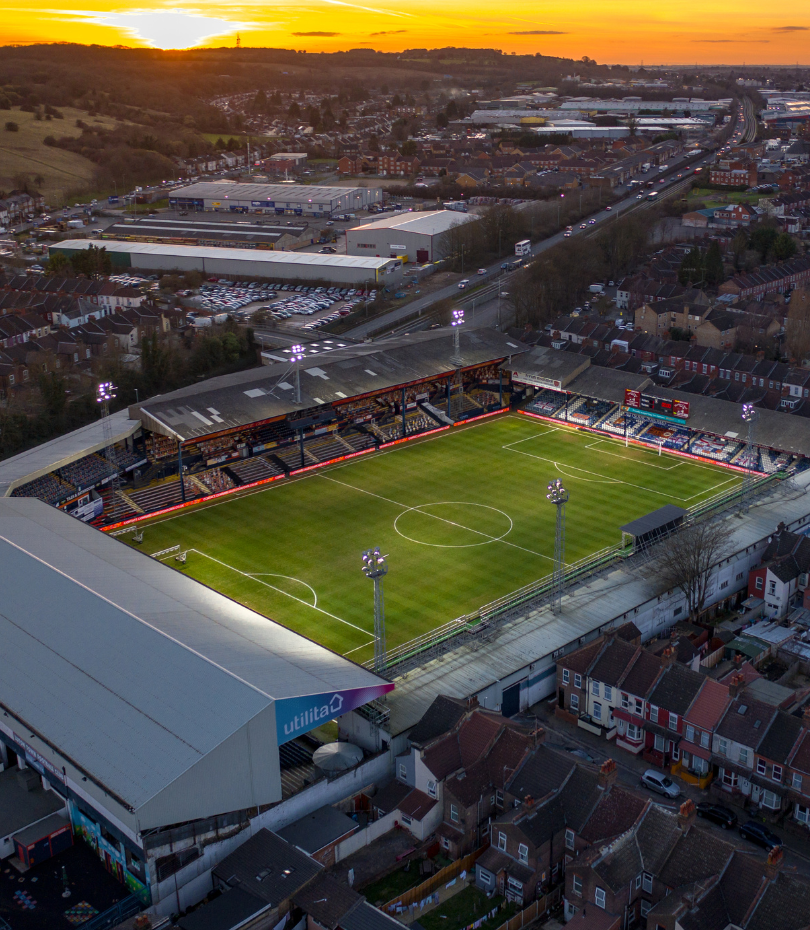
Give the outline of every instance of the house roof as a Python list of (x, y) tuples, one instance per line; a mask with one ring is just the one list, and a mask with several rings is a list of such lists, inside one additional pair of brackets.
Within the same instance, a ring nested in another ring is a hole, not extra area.
[(681, 835), (657, 877), (671, 889), (706, 878), (711, 875), (719, 875), (734, 854), (736, 846), (710, 831), (693, 827)]
[(364, 900), (346, 914), (339, 922), (340, 930), (402, 930), (402, 924), (378, 909), (374, 907)]
[(696, 727), (706, 730), (712, 730), (725, 711), (731, 699), (729, 695), (727, 686), (711, 679), (705, 679), (702, 687), (685, 717), (686, 721)]
[(758, 748), (758, 755), (778, 764), (783, 765), (788, 759), (802, 731), (802, 719), (778, 710)]
[(590, 678), (596, 681), (604, 683), (609, 686), (616, 687), (634, 658), (639, 647), (620, 640), (609, 640), (588, 674)]
[(682, 715), (686, 713), (706, 680), (701, 674), (676, 664), (667, 668), (652, 691), (649, 698), (650, 702), (668, 711)]
[(298, 820), (278, 831), (278, 835), (288, 842), (310, 854), (314, 853), (358, 829), (358, 824), (347, 815), (328, 805), (306, 815)]
[(761, 563), (781, 581), (788, 582), (793, 580), (810, 568), (810, 538), (801, 534), (795, 534), (783, 529), (772, 537), (762, 556)]
[(643, 812), (649, 801), (634, 794), (619, 786), (614, 786), (606, 793), (602, 793), (594, 810), (580, 833), (581, 837), (588, 842), (597, 842), (620, 834), (630, 829)]
[(321, 870), (320, 864), (271, 831), (263, 828), (237, 848), (214, 868), (213, 873), (218, 879), (232, 888), (239, 887), (274, 907), (289, 899)]
[(411, 792), (411, 787), (393, 778), (385, 787), (381, 788), (373, 798), (372, 805), (385, 813), (398, 809), (400, 802)]
[(729, 866), (724, 872), (719, 882), (730, 921), (737, 925), (741, 925), (763, 886), (764, 878), (761, 861), (753, 856), (739, 850), (735, 854)]
[(788, 874), (780, 872), (773, 881), (769, 882), (746, 924), (746, 930), (804, 930), (810, 923), (810, 881), (804, 876)]
[(438, 801), (430, 797), (419, 789), (413, 789), (398, 805), (399, 811), (404, 815), (420, 821), (437, 805)]
[(754, 700), (744, 694), (732, 701), (716, 729), (717, 736), (757, 749), (766, 732), (768, 725), (776, 713), (775, 708), (764, 703)]
[(467, 710), (467, 702), (444, 695), (438, 695), (421, 718), (410, 731), (408, 737), (410, 743), (415, 746), (422, 747), (438, 737), (450, 731), (461, 718)]
[(596, 640), (565, 656), (560, 657), (557, 662), (559, 667), (566, 668), (573, 672), (581, 674), (587, 674), (592, 662), (595, 660), (603, 646), (603, 640)]
[(292, 901), (321, 926), (329, 930), (334, 930), (343, 917), (363, 900), (362, 896), (347, 885), (326, 873), (320, 873), (308, 884), (293, 895)]
[(561, 787), (576, 765), (575, 759), (570, 754), (547, 745), (540, 745), (518, 769), (507, 783), (509, 792), (522, 800), (529, 795), (539, 802), (551, 792)]
[(640, 651), (621, 684), (622, 690), (634, 696), (644, 698), (652, 687), (662, 670), (661, 658), (647, 651)]
[(177, 926), (183, 930), (230, 930), (241, 926), (260, 911), (269, 907), (267, 903), (242, 888), (234, 888), (187, 915), (177, 920)]
[(580, 833), (593, 811), (601, 796), (599, 785), (598, 773), (591, 768), (578, 764), (565, 783), (560, 792), (559, 797), (562, 804), (568, 826), (572, 828), (576, 833)]

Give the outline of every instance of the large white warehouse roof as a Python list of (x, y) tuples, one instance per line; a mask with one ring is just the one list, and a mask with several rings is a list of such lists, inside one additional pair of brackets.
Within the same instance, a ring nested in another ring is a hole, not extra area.
[(349, 234), (386, 228), (425, 235), (439, 235), (447, 231), (454, 226), (481, 218), (475, 214), (467, 214), (453, 210), (439, 210), (391, 215), (350, 229)]
[(79, 239), (63, 240), (50, 247), (50, 251), (78, 251), (91, 247), (103, 247), (110, 253), (177, 258), (222, 260), (243, 263), (261, 263), (267, 266), (268, 274), (272, 274), (273, 265), (295, 265), (324, 268), (324, 276), (328, 277), (328, 269), (345, 268), (368, 270), (369, 274), (392, 263), (391, 258), (372, 258), (300, 252), (253, 250), (230, 248), (171, 245), (160, 243), (134, 242), (115, 240), (103, 240), (100, 245), (98, 241)]

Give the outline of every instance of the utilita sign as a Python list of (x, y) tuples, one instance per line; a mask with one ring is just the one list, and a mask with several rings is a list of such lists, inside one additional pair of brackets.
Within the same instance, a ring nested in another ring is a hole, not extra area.
[(328, 721), (357, 708), (391, 691), (395, 687), (391, 682), (377, 686), (302, 696), (276, 700), (275, 707), (278, 743), (282, 744)]

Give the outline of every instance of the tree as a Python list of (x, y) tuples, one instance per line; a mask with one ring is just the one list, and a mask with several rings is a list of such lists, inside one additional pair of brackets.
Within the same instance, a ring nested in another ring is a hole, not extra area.
[(678, 279), (681, 286), (693, 286), (702, 285), (705, 281), (705, 268), (703, 256), (696, 244), (684, 258), (679, 268), (678, 275)]
[(17, 122), (11, 121), (7, 121), (5, 124), (5, 131), (10, 132), (19, 132), (19, 126)]
[(779, 261), (784, 261), (793, 257), (797, 250), (796, 242), (788, 233), (782, 232), (775, 238), (772, 249), (772, 253), (774, 258)]
[(46, 264), (46, 274), (52, 276), (68, 277), (73, 275), (73, 268), (69, 259), (64, 252), (54, 252), (49, 258)]
[(730, 551), (729, 528), (722, 522), (705, 521), (684, 527), (678, 530), (663, 543), (653, 567), (655, 574), (667, 589), (679, 589), (685, 597), (690, 621), (697, 622), (704, 611), (713, 568)]
[(739, 229), (732, 241), (731, 246), (734, 262), (735, 271), (740, 271), (742, 267), (745, 255), (748, 248), (748, 237), (746, 233), (743, 229)]
[(63, 378), (54, 372), (43, 372), (39, 378), (39, 386), (46, 412), (52, 419), (57, 420), (61, 417), (65, 410), (66, 404), (65, 382)]
[(765, 263), (769, 253), (773, 247), (778, 236), (777, 229), (773, 226), (761, 224), (757, 228), (753, 230), (750, 236), (749, 243), (750, 248), (759, 253), (761, 263)]
[(436, 117), (436, 124), (439, 129), (446, 129), (448, 125), (448, 120), (447, 115), (443, 112), (439, 112)]
[(301, 115), (301, 111), (299, 106), (297, 102), (293, 101), (290, 105), (288, 112), (288, 116), (292, 119), (299, 119)]
[(112, 265), (110, 255), (106, 252), (106, 247), (97, 247), (91, 244), (88, 249), (75, 252), (70, 258), (71, 265), (77, 274), (83, 274), (90, 279), (103, 275), (112, 274)]
[(705, 256), (704, 269), (705, 281), (708, 286), (715, 287), (722, 283), (725, 275), (722, 254), (718, 240), (713, 240), (710, 245)]
[(418, 151), (418, 146), (416, 141), (412, 139), (408, 139), (402, 143), (400, 151), (403, 157), (412, 157), (417, 155)]

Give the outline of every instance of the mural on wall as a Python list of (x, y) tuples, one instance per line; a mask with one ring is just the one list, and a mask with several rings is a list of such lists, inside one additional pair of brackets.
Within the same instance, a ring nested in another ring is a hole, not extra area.
[(100, 826), (71, 804), (71, 820), (73, 824), (74, 834), (81, 837), (95, 852), (105, 865), (108, 871), (120, 881), (146, 905), (151, 904), (151, 895), (148, 887), (127, 870), (125, 855), (119, 844), (110, 842), (102, 835)]

